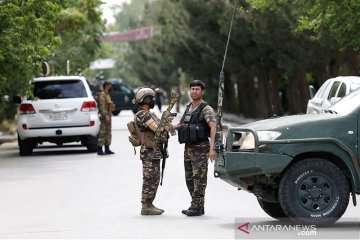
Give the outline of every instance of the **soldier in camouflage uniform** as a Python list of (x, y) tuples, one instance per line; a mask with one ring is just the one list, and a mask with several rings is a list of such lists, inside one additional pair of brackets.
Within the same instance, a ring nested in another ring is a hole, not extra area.
[(153, 204), (157, 191), (160, 179), (160, 161), (163, 157), (160, 145), (155, 153), (153, 149), (153, 140), (160, 120), (150, 109), (154, 108), (154, 102), (155, 92), (150, 88), (141, 88), (136, 93), (133, 102), (139, 104), (140, 111), (135, 116), (134, 122), (138, 132), (139, 137), (141, 141), (140, 157), (143, 167), (143, 175), (142, 196), (141, 200), (142, 204), (141, 215), (158, 215), (163, 214), (164, 210), (157, 208)]
[(202, 99), (204, 92), (205, 84), (199, 80), (193, 80), (190, 85), (190, 94), (192, 101), (187, 107), (179, 124), (174, 126), (178, 131), (180, 143), (185, 143), (184, 158), (185, 176), (186, 184), (192, 199), (190, 208), (187, 210), (183, 210), (182, 213), (188, 216), (199, 216), (204, 214), (204, 209), (205, 191), (207, 183), (208, 159), (213, 161), (215, 157), (214, 144), (216, 129), (216, 118), (213, 108), (204, 101)]
[[(111, 91), (112, 85), (108, 82), (104, 82), (103, 85), (103, 90), (98, 97), (98, 103), (100, 122), (100, 128), (98, 140), (98, 149), (97, 154), (99, 155), (110, 154), (115, 154), (108, 148), (111, 143), (112, 136), (111, 131), (111, 115), (114, 108), (114, 104), (111, 100), (109, 93)], [(105, 152), (103, 152), (103, 147), (105, 144)]]

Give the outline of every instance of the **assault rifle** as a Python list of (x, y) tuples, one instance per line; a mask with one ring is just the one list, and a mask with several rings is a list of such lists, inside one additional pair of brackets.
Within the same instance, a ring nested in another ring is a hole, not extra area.
[(166, 159), (167, 157), (168, 159), (167, 144), (168, 146), (167, 141), (163, 144), (162, 145), (162, 149), (158, 149), (161, 141), (163, 141), (164, 138), (168, 138), (168, 133), (164, 129), (167, 125), (169, 128), (172, 136), (176, 135), (176, 131), (175, 130), (170, 123), (169, 124), (168, 118), (172, 116), (174, 117), (178, 114), (174, 113), (171, 113), (171, 110), (176, 103), (179, 99), (180, 95), (177, 93), (171, 93), (171, 95), (169, 103), (167, 108), (163, 113), (159, 124), (156, 132), (155, 133), (153, 147), (153, 153), (160, 150), (161, 151), (163, 156), (161, 174), (161, 178), (160, 185), (162, 185), (163, 176), (165, 167)]

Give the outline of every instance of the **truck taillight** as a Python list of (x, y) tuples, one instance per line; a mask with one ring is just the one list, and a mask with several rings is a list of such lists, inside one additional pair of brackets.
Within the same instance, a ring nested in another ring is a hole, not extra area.
[(24, 104), (20, 104), (19, 109), (19, 113), (24, 115), (25, 114), (35, 114), (36, 112), (32, 104), (26, 103), (22, 103)]
[(84, 102), (83, 103), (81, 109), (81, 111), (85, 112), (96, 111), (96, 107), (97, 109), (95, 101), (86, 101)]

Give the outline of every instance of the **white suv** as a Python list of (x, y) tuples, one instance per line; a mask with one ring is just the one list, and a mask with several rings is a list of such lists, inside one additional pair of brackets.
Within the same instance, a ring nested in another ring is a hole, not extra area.
[(313, 87), (310, 91), (310, 95), (314, 95), (308, 102), (307, 109), (307, 113), (320, 113), (327, 109), (343, 97), (356, 89), (360, 87), (360, 77), (354, 76), (340, 76), (338, 77), (329, 79), (325, 81), (316, 94), (312, 93)]
[(100, 124), (98, 114), (98, 110), (96, 102), (92, 95), (90, 88), (84, 76), (55, 76), (53, 77), (41, 77), (33, 79), (32, 83), (34, 99), (25, 97), (21, 101), (21, 97), (14, 97), (14, 103), (20, 103), (17, 116), (17, 125), (19, 152), (21, 156), (31, 155), (34, 148), (39, 144), (46, 142), (54, 143), (60, 146), (64, 143), (71, 142), (81, 142), (82, 145), (86, 146), (89, 151), (94, 152), (97, 150), (97, 137)]

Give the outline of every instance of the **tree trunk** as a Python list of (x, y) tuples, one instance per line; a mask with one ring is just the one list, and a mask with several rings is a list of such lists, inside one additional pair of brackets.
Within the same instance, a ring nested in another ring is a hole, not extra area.
[(306, 111), (307, 102), (309, 98), (308, 85), (307, 87), (306, 78), (306, 73), (302, 71), (298, 73), (294, 76), (292, 81), (289, 81), (288, 88), (289, 111), (289, 114), (294, 114), (305, 113)]
[(332, 57), (330, 63), (329, 62), (330, 73), (331, 77), (334, 77), (339, 76), (341, 68), (342, 59), (342, 55), (339, 51), (336, 55), (337, 56)]
[(323, 66), (317, 71), (316, 77), (317, 81), (317, 90), (319, 89), (324, 82), (328, 79), (327, 75), (326, 68), (327, 67)]
[(229, 74), (225, 74), (224, 87), (224, 98), (223, 102), (224, 107), (224, 111), (232, 113), (236, 113), (238, 108), (238, 102), (236, 98), (235, 97), (235, 74), (231, 73), (227, 73)]
[(272, 102), (274, 107), (274, 111), (276, 111), (271, 113), (279, 116), (283, 115), (283, 107), (281, 103), (280, 92), (278, 88), (278, 84), (279, 76), (277, 71), (276, 70), (272, 70), (270, 74), (271, 84), (269, 84), (271, 88), (271, 89), (268, 90), (270, 91), (272, 98)]
[(358, 61), (358, 54), (357, 54), (354, 52), (353, 51), (350, 55), (349, 60), (349, 75), (355, 76), (358, 75), (357, 63)]
[(241, 78), (237, 79), (238, 93), (238, 111), (239, 113), (243, 113), (244, 116), (249, 117), (255, 117), (256, 113), (254, 108), (253, 105), (256, 101), (254, 84), (253, 80), (253, 76), (249, 74), (243, 74), (242, 76), (241, 74)]
[(257, 95), (256, 104), (256, 108), (257, 114), (256, 112), (256, 117), (267, 118), (271, 116), (271, 111), (269, 107), (269, 98), (270, 94), (267, 89), (265, 81), (259, 81), (258, 84)]

